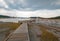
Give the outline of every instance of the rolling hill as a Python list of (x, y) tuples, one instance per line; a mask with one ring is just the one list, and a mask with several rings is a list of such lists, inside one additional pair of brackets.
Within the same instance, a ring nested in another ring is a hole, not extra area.
[(41, 17), (29, 17), (31, 18), (35, 18), (46, 19), (60, 19), (60, 16), (56, 16), (56, 17), (47, 18)]
[(12, 18), (10, 16), (0, 15), (0, 18)]
[(60, 16), (56, 16), (58, 17), (53, 17), (49, 19), (60, 19)]

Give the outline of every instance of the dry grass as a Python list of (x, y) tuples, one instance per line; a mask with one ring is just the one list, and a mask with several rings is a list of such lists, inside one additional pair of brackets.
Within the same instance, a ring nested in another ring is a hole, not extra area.
[(1, 33), (6, 32), (5, 37), (6, 38), (10, 33), (10, 31), (14, 30), (20, 26), (21, 24), (22, 23), (17, 23), (7, 22), (9, 23), (5, 22), (7, 23), (0, 23), (0, 28), (4, 28), (2, 29), (7, 28), (11, 29), (9, 30), (0, 32)]
[(4, 28), (8, 27), (13, 30), (20, 26), (20, 23), (2, 23), (4, 24), (0, 24), (0, 28), (2, 27), (6, 27)]
[(46, 31), (48, 30), (44, 27), (46, 26), (42, 26), (41, 24), (40, 29), (42, 32), (41, 37), (41, 41), (59, 41), (58, 38), (59, 37), (56, 37), (53, 33)]

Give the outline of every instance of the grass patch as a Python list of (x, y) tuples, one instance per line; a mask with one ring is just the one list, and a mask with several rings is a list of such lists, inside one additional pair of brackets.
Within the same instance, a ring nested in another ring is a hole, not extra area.
[(47, 29), (43, 27), (46, 27), (44, 26), (40, 26), (40, 30), (42, 31), (41, 37), (41, 41), (59, 41), (57, 36), (56, 36), (52, 33), (47, 31)]
[(17, 28), (22, 24), (18, 23), (13, 23), (9, 22), (11, 23), (4, 23), (0, 24), (0, 28), (4, 28), (5, 27), (6, 28), (7, 27), (13, 30)]
[(41, 40), (44, 41), (58, 41), (58, 38), (53, 34), (49, 32), (45, 31), (43, 33), (42, 31)]

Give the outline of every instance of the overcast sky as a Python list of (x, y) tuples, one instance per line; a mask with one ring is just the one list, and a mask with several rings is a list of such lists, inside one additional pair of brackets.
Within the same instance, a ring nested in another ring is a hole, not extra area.
[(11, 16), (24, 17), (32, 17), (30, 16), (43, 17), (47, 18), (51, 17), (60, 16), (60, 0), (0, 0), (0, 15), (6, 15)]

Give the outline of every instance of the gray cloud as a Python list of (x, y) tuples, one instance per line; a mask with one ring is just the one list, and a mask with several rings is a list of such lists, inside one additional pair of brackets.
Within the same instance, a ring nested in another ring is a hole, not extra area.
[(29, 7), (36, 9), (55, 9), (60, 9), (60, 8), (59, 8), (60, 4), (59, 5), (54, 2), (59, 2), (56, 0), (29, 0), (28, 4), (29, 2)]
[[(6, 9), (12, 9), (21, 10), (25, 10), (26, 8), (26, 11), (28, 7), (30, 10), (34, 10), (45, 9), (53, 10), (56, 9), (60, 9), (60, 0), (4, 0), (4, 1), (8, 6), (9, 8)], [(2, 7), (0, 4), (0, 9)]]

